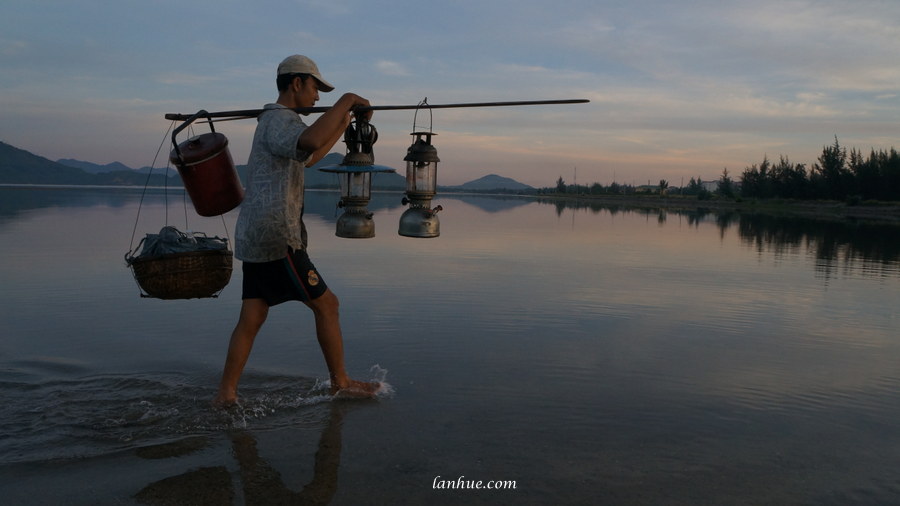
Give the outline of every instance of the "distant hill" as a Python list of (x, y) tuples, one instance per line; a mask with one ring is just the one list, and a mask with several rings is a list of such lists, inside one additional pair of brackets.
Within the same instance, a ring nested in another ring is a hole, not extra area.
[[(173, 166), (168, 172), (168, 181), (164, 168), (154, 168), (149, 183), (146, 178), (149, 167), (134, 170), (119, 162), (114, 162), (104, 165), (69, 158), (52, 161), (0, 141), (0, 184), (96, 185), (151, 186), (181, 186), (181, 179)], [(510, 178), (492, 174), (458, 186), (439, 186), (440, 191), (469, 191), (473, 192), (494, 191), (527, 192), (535, 189), (531, 186), (520, 183)], [(305, 169), (306, 187), (320, 189), (339, 188), (336, 174), (319, 171), (320, 167), (340, 164), (344, 156), (339, 153), (330, 153), (314, 166)], [(373, 189), (402, 191), (406, 189), (405, 167), (396, 166), (398, 173), (378, 173), (373, 178)], [(242, 181), (246, 182), (246, 165), (240, 165), (236, 167)]]
[[(70, 166), (44, 158), (0, 141), (0, 183), (7, 184), (92, 185), (129, 185), (142, 186), (147, 183), (147, 176), (119, 164), (126, 169), (96, 174), (88, 172), (81, 168)], [(167, 183), (163, 174), (152, 176), (149, 185), (162, 185)], [(177, 174), (168, 181), (169, 185), (180, 184)]]
[(465, 191), (489, 191), (494, 190), (517, 191), (533, 191), (533, 187), (519, 182), (507, 177), (500, 176), (495, 174), (491, 174), (483, 177), (457, 186), (447, 188), (450, 189)]
[(80, 169), (65, 166), (5, 143), (0, 142), (0, 183), (41, 184), (81, 184), (78, 182), (90, 176)]
[[(323, 172), (317, 169), (331, 165), (338, 165), (343, 161), (344, 155), (339, 153), (329, 153), (315, 165), (306, 169), (305, 178), (305, 185), (310, 188), (339, 188), (339, 183), (338, 176), (333, 173)], [(405, 190), (406, 181), (404, 175), (396, 173), (377, 173), (373, 175), (372, 184), (372, 188), (379, 190)]]
[[(343, 161), (344, 155), (337, 153), (330, 153), (316, 164), (305, 169), (305, 187), (312, 189), (339, 189), (339, 181), (337, 174), (320, 171), (320, 168), (332, 165), (338, 165)], [(376, 173), (372, 181), (372, 188), (379, 190), (405, 190), (406, 181), (405, 175), (394, 173)], [(235, 167), (243, 184), (246, 185), (247, 171), (247, 165), (240, 165)]]
[[(128, 171), (132, 171), (146, 175), (152, 171), (157, 174), (163, 173), (165, 168), (157, 167), (153, 168), (146, 166), (137, 169), (133, 169), (119, 162), (113, 162), (105, 165), (101, 165), (90, 162), (72, 159), (60, 159), (56, 162), (71, 167), (79, 168), (90, 174), (99, 174), (111, 172)], [(170, 167), (171, 170), (175, 170), (174, 167)]]
[(60, 159), (56, 162), (69, 167), (79, 168), (90, 174), (94, 174), (118, 171), (127, 171), (132, 169), (119, 162), (114, 162), (104, 165), (100, 165), (89, 162), (72, 159)]

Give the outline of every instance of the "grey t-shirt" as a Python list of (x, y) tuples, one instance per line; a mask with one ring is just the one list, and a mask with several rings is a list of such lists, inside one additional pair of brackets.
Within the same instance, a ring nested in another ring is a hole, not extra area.
[(299, 115), (290, 109), (279, 104), (267, 104), (259, 117), (248, 162), (248, 179), (235, 230), (235, 257), (246, 262), (268, 262), (286, 257), (288, 245), (297, 250), (306, 248), (306, 231), (301, 216), (304, 192), (304, 167), (312, 154), (298, 149), (298, 139), (306, 127)]

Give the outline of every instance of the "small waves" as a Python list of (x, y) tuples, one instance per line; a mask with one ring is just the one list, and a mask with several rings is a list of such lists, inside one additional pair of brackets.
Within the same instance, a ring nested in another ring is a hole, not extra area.
[[(7, 463), (85, 458), (230, 429), (248, 429), (265, 430), (287, 426), (318, 426), (323, 412), (309, 407), (333, 401), (328, 382), (313, 378), (266, 374), (246, 374), (242, 381), (240, 403), (228, 409), (216, 409), (209, 404), (215, 392), (208, 378), (199, 379), (176, 373), (113, 374), (38, 382), (5, 372), (0, 375), (0, 393), (5, 401), (0, 408), (0, 460)], [(388, 371), (376, 366), (371, 370), (376, 380), (383, 382), (378, 397), (392, 396), (393, 390), (384, 380)]]

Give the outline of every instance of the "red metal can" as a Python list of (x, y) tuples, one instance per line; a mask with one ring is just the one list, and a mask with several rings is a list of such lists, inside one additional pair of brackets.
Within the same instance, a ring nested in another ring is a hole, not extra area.
[(222, 133), (212, 132), (191, 138), (175, 146), (170, 155), (170, 161), (176, 166), (197, 213), (202, 216), (214, 216), (223, 214), (237, 207), (243, 199), (244, 191), (228, 148), (228, 140)]

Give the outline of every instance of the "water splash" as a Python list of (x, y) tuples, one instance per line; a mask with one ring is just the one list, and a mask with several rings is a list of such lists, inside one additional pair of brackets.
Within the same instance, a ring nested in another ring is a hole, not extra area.
[[(395, 391), (392, 385), (386, 382), (386, 377), (388, 373), (387, 369), (382, 368), (379, 364), (374, 364), (369, 370), (371, 377), (364, 381), (372, 383), (378, 383), (379, 387), (375, 391), (375, 398), (388, 398), (393, 396)], [(327, 393), (330, 389), (331, 384), (330, 380), (323, 380), (318, 386)], [(334, 396), (328, 395), (328, 400), (334, 399)]]
[(376, 391), (376, 397), (391, 397), (395, 394), (394, 388), (390, 384), (386, 382), (386, 377), (388, 373), (387, 369), (382, 368), (379, 364), (375, 364), (370, 369), (370, 373), (373, 375), (371, 381), (379, 383), (379, 387)]
[[(313, 378), (257, 373), (244, 375), (239, 403), (228, 409), (216, 409), (209, 404), (215, 393), (207, 378), (189, 378), (177, 373), (143, 373), (138, 375), (113, 374), (44, 381), (17, 375), (13, 381), (5, 374), (0, 374), (0, 394), (6, 401), (0, 405), (0, 453), (6, 463), (90, 457), (181, 439), (187, 436), (205, 435), (232, 429), (270, 430), (288, 426), (319, 427), (325, 414), (315, 406), (333, 402), (328, 381)], [(382, 383), (376, 397), (393, 395), (393, 388), (384, 381), (388, 371), (376, 365), (370, 370), (374, 380)]]

